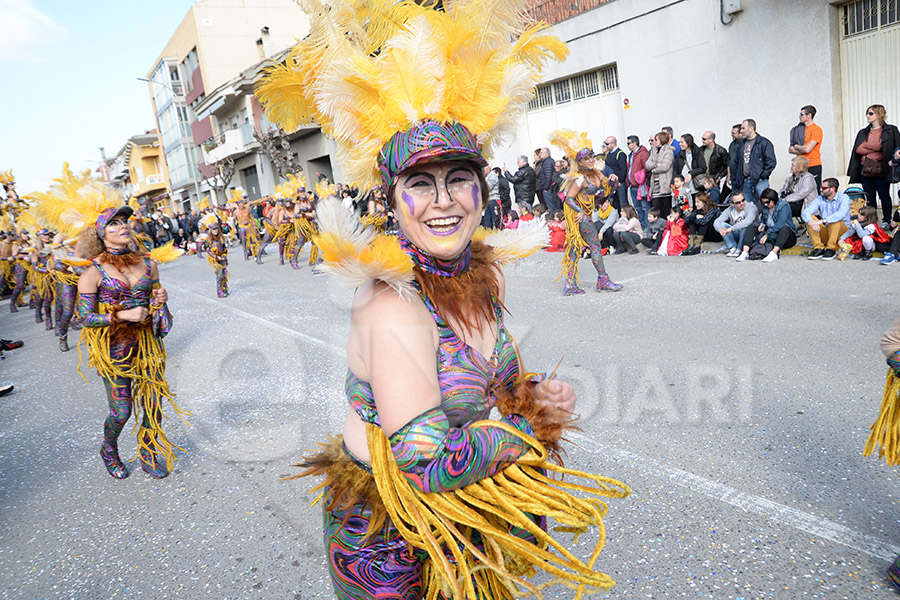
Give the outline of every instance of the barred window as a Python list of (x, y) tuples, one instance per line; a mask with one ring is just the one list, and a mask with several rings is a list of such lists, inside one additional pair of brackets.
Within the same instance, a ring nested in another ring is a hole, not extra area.
[(603, 68), (600, 72), (602, 80), (604, 92), (614, 91), (619, 89), (618, 74), (616, 65), (610, 65), (610, 66)]
[(548, 84), (536, 87), (535, 96), (528, 105), (528, 110), (532, 110), (579, 100), (606, 92), (617, 91), (619, 87), (617, 65), (613, 64), (600, 69), (577, 75)]
[(863, 33), (900, 22), (900, 2), (896, 0), (856, 0), (841, 6), (842, 27), (844, 38)]
[(571, 99), (570, 84), (569, 80), (563, 80), (558, 82), (554, 83), (554, 96), (556, 104), (559, 104), (569, 102)]
[(537, 86), (535, 96), (529, 104), (528, 108), (531, 110), (542, 108), (553, 105), (552, 85), (547, 85)]

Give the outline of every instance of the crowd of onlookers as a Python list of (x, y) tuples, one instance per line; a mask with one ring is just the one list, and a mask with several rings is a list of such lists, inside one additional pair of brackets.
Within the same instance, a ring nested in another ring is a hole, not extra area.
[[(867, 125), (856, 134), (847, 171), (850, 185), (842, 191), (836, 177), (823, 178), (821, 154), (823, 131), (815, 122), (816, 108), (806, 105), (799, 111), (799, 123), (783, 136), (791, 159), (790, 174), (778, 192), (769, 183), (777, 162), (774, 142), (757, 132), (757, 123), (750, 118), (732, 126), (728, 147), (718, 144), (715, 132), (705, 131), (698, 142), (690, 132), (676, 137), (672, 127), (664, 127), (647, 139), (648, 149), (637, 135), (628, 135), (624, 149), (614, 136), (606, 137), (597, 153), (604, 175), (613, 184), (610, 193), (598, 196), (593, 219), (603, 246), (618, 253), (638, 253), (641, 246), (658, 255), (691, 255), (701, 253), (702, 242), (722, 242), (718, 250), (737, 260), (760, 259), (770, 263), (778, 259), (782, 251), (796, 245), (799, 237), (808, 236), (812, 250), (807, 257), (827, 260), (852, 254), (858, 259), (871, 259), (876, 252), (884, 253), (883, 265), (897, 261), (900, 250), (900, 212), (894, 211), (889, 193), (890, 185), (900, 181), (900, 130), (886, 122), (886, 110), (879, 104), (866, 109)], [(566, 194), (560, 190), (570, 166), (565, 158), (555, 160), (549, 148), (535, 149), (532, 161), (519, 155), (515, 172), (494, 167), (486, 177), (492, 196), (485, 213), (483, 225), (497, 228), (521, 218), (522, 211), (548, 213), (551, 229), (565, 223), (561, 216)]]

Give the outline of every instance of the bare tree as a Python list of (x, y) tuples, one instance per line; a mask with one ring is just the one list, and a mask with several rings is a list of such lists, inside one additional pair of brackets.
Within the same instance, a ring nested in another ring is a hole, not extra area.
[(259, 143), (262, 151), (270, 160), (274, 166), (280, 178), (284, 181), (288, 174), (294, 174), (301, 170), (296, 154), (292, 151), (288, 135), (282, 128), (274, 128), (263, 131), (257, 124), (253, 133), (254, 137)]
[(219, 192), (223, 194), (231, 182), (235, 173), (235, 162), (233, 158), (229, 156), (212, 163), (206, 163), (212, 170), (212, 175), (204, 180), (216, 193), (216, 198), (212, 204), (218, 205)]

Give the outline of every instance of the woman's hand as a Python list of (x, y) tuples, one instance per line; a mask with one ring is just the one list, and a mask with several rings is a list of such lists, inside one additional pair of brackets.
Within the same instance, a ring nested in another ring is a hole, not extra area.
[(152, 303), (158, 305), (165, 304), (168, 298), (167, 291), (163, 288), (157, 288), (152, 291)]
[(577, 223), (581, 223), (584, 221), (585, 215), (582, 213), (576, 213), (574, 217), (575, 222)]
[(555, 421), (568, 421), (572, 419), (572, 414), (574, 411), (577, 398), (572, 384), (556, 379), (545, 380), (538, 383), (535, 390), (538, 401), (543, 404), (557, 409)]
[(140, 322), (146, 319), (149, 314), (149, 310), (142, 306), (115, 312), (117, 318), (122, 321), (135, 322)]

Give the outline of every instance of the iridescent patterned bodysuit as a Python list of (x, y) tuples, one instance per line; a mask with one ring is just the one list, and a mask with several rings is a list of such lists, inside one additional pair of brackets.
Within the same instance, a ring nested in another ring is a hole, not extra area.
[(54, 293), (53, 276), (51, 272), (52, 260), (49, 254), (38, 252), (36, 262), (33, 266), (33, 271), (35, 275), (35, 284), (34, 288), (35, 294), (35, 319), (36, 323), (45, 322), (45, 329), (49, 330), (53, 329), (52, 309), (54, 298)]
[[(519, 363), (514, 344), (503, 323), (500, 304), (494, 303), (498, 329), (497, 341), (491, 356), (486, 358), (460, 339), (425, 295), (420, 296), (435, 320), (440, 339), (436, 358), (441, 404), (417, 417), (390, 437), (393, 454), (402, 473), (416, 487), (426, 492), (449, 491), (490, 476), (517, 460), (525, 451), (519, 439), (498, 429), (481, 427), (473, 423), (487, 418), (496, 401), (494, 390), (513, 389), (519, 376)], [(374, 535), (365, 536), (372, 512), (364, 504), (356, 504), (350, 510), (325, 510), (323, 531), (333, 584), (338, 598), (358, 600), (376, 598), (419, 599), (423, 590), (422, 563), (426, 554), (411, 548), (389, 520)], [(371, 387), (348, 371), (345, 388), (351, 408), (367, 423), (380, 424)], [(516, 414), (502, 419), (531, 435), (531, 427), (525, 419)], [(354, 459), (360, 468), (368, 470), (366, 465)], [(516, 535), (528, 535), (511, 528)]]
[[(60, 349), (65, 352), (69, 350), (67, 336), (70, 323), (74, 314), (77, 295), (77, 284), (79, 276), (83, 271), (83, 267), (75, 267), (54, 259), (54, 275), (56, 283), (56, 334), (60, 339)], [(69, 257), (73, 257), (74, 253), (68, 252)]]
[[(143, 419), (138, 438), (143, 469), (155, 477), (162, 477), (168, 474), (160, 459), (171, 457), (171, 447), (161, 428), (162, 415), (161, 406), (164, 397), (172, 398), (164, 378), (165, 356), (160, 340), (171, 330), (172, 317), (166, 305), (151, 307), (152, 289), (159, 284), (151, 278), (151, 261), (144, 256), (145, 272), (132, 288), (125, 282), (110, 275), (97, 259), (93, 263), (100, 273), (101, 279), (96, 294), (79, 294), (77, 316), (83, 327), (82, 337), (87, 340), (93, 365), (98, 367), (107, 391), (109, 414), (104, 425), (104, 442), (101, 448), (101, 455), (111, 475), (119, 479), (128, 475), (127, 471), (119, 459), (117, 444), (118, 438), (134, 407), (143, 408)], [(141, 323), (123, 323), (114, 319), (113, 312), (144, 306), (152, 312)], [(106, 328), (109, 356), (94, 356), (104, 346), (95, 344), (100, 328)], [(146, 339), (151, 335), (155, 343), (147, 344)]]
[[(608, 197), (610, 192), (609, 183), (604, 179), (600, 186), (594, 185), (583, 175), (583, 186), (576, 198), (566, 197), (564, 209), (566, 224), (566, 248), (563, 258), (561, 275), (565, 278), (563, 294), (568, 295), (585, 293), (579, 286), (578, 262), (585, 247), (589, 248), (592, 262), (598, 274), (597, 290), (617, 291), (623, 287), (610, 281), (604, 267), (601, 251), (601, 244), (592, 220), (597, 192), (603, 189)], [(583, 215), (583, 220), (579, 223), (575, 219), (578, 214)]]

